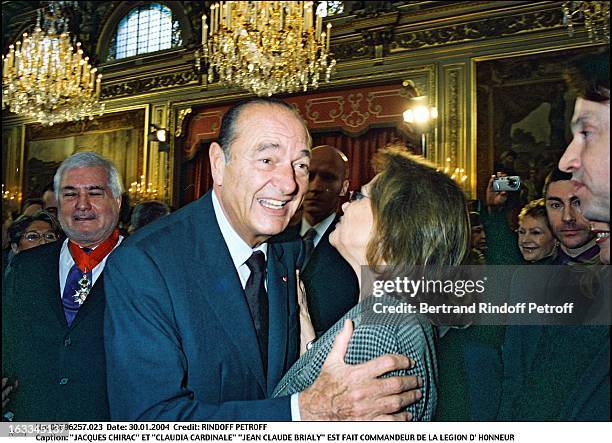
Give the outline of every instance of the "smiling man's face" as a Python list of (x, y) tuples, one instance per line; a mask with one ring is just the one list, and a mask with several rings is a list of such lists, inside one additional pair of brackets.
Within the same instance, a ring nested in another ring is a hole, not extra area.
[(237, 117), (236, 126), (236, 136), (229, 148), (229, 158), (227, 162), (221, 148), (217, 143), (212, 143), (210, 154), (215, 191), (225, 214), (234, 229), (246, 243), (253, 247), (284, 230), (301, 203), (308, 186), (308, 172), (310, 152), (309, 139), (303, 124), (295, 114), (281, 106), (272, 104), (252, 104), (244, 108)]
[(104, 167), (95, 167), (79, 167), (66, 170), (62, 178), (60, 185), (58, 217), (63, 230), (71, 240), (83, 247), (92, 247), (96, 246), (109, 237), (117, 225), (122, 197), (114, 197), (108, 183), (108, 175)]

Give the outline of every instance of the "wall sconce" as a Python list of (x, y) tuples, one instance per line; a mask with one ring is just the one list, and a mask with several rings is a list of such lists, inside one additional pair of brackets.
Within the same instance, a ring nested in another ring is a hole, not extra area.
[(421, 133), (421, 142), (422, 156), (425, 157), (427, 153), (426, 148), (426, 135), (429, 130), (435, 127), (435, 122), (438, 117), (438, 112), (436, 107), (428, 105), (428, 100), (427, 96), (419, 95), (418, 91), (415, 86), (413, 80), (407, 80), (402, 83), (414, 96), (408, 100), (408, 108), (403, 114), (403, 118), (405, 122), (415, 126), (417, 130)]
[(150, 141), (159, 143), (158, 152), (169, 152), (170, 148), (168, 141), (168, 130), (164, 128), (161, 128), (154, 124), (150, 124), (151, 128), (150, 137)]
[(461, 186), (461, 188), (465, 190), (464, 188), (467, 181), (468, 177), (464, 168), (454, 167), (451, 163), (451, 158), (446, 158), (446, 160), (444, 168), (438, 168), (438, 171), (442, 171), (443, 173), (447, 175)]
[(437, 108), (420, 104), (418, 104), (417, 100), (426, 101), (427, 97), (425, 96), (421, 96), (410, 99), (410, 100), (415, 102), (415, 106), (404, 111), (403, 116), (405, 122), (420, 125), (427, 127), (433, 120), (437, 119), (438, 115)]
[(137, 204), (143, 201), (154, 200), (158, 200), (158, 191), (151, 182), (147, 183), (144, 175), (142, 175), (138, 181), (132, 182), (128, 190), (129, 195), (131, 204)]
[(3, 204), (9, 204), (12, 202), (16, 202), (18, 206), (21, 204), (22, 196), (21, 191), (16, 188), (7, 187), (3, 182), (2, 187), (2, 194)]

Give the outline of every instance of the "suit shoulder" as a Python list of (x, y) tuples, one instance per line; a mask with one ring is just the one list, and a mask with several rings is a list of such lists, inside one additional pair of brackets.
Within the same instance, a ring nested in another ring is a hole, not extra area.
[[(126, 239), (123, 244), (128, 247), (135, 247), (146, 250), (150, 248), (166, 248), (168, 252), (175, 250), (182, 247), (184, 243), (189, 243), (195, 229), (203, 229), (209, 222), (210, 216), (207, 217), (204, 210), (205, 203), (202, 198), (181, 208), (174, 212), (151, 223), (143, 227)], [(214, 218), (214, 211), (212, 215)]]
[(278, 250), (282, 251), (282, 255), (286, 257), (292, 257), (294, 263), (296, 262), (300, 256), (301, 251), (302, 247), (302, 243), (301, 238), (291, 239), (279, 239), (278, 237), (274, 237), (268, 241), (269, 246)]
[(58, 241), (53, 243), (48, 243), (37, 247), (22, 251), (13, 257), (9, 265), (9, 269), (21, 269), (34, 268), (38, 270), (42, 269), (43, 264), (52, 262), (59, 259), (59, 255), (63, 241)]

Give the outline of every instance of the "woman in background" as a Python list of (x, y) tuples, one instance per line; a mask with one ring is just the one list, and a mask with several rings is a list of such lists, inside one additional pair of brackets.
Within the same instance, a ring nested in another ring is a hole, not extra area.
[(349, 263), (357, 275), (360, 286), (360, 302), (322, 336), (312, 346), (291, 368), (276, 388), (274, 396), (289, 395), (304, 390), (316, 379), (338, 333), (347, 319), (354, 321), (354, 331), (345, 359), (347, 364), (358, 364), (388, 353), (405, 355), (415, 361), (413, 367), (399, 375), (415, 375), (420, 377), (422, 398), (407, 409), (413, 420), (431, 420), (436, 404), (436, 388), (437, 370), (434, 329), (428, 318), (419, 314), (376, 314), (372, 304), (398, 305), (402, 299), (398, 297), (370, 297), (371, 293), (362, 273), (362, 267), (369, 266), (372, 271), (383, 267), (383, 278), (404, 275), (409, 266), (425, 266), (430, 269), (461, 264), (469, 252), (470, 229), (464, 194), (452, 180), (422, 159), (409, 153), (405, 149), (387, 148), (378, 152), (374, 160), (377, 176), (359, 191), (351, 193), (351, 200), (343, 205), (344, 215), (330, 236), (330, 242)]
[(550, 262), (554, 256), (558, 245), (557, 241), (553, 235), (549, 225), (546, 211), (546, 207), (544, 199), (538, 199), (530, 202), (524, 206), (519, 215), (518, 241), (519, 248), (525, 261), (531, 263), (546, 264)]
[(22, 251), (40, 246), (40, 245), (57, 241), (60, 237), (62, 233), (61, 227), (55, 218), (50, 214), (44, 211), (39, 211), (31, 215), (23, 215), (17, 218), (8, 228), (8, 233), (11, 249), (9, 256), (9, 263), (13, 256)]

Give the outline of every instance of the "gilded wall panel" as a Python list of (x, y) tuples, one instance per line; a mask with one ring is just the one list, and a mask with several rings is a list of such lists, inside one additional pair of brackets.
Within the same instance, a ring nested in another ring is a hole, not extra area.
[(449, 169), (467, 192), (470, 193), (474, 173), (469, 148), (466, 142), (466, 129), (468, 122), (466, 111), (467, 88), (466, 83), (466, 72), (467, 68), (465, 63), (459, 63), (442, 66), (442, 72), (443, 82), (441, 126), (442, 138), (437, 159), (437, 163)]
[(95, 151), (114, 163), (122, 179), (126, 191), (132, 182), (136, 182), (145, 172), (146, 143), (145, 130), (148, 119), (146, 109), (140, 106), (136, 109), (126, 110), (107, 114), (94, 120), (60, 124), (48, 127), (37, 124), (26, 125), (25, 135), (23, 191), (24, 198), (39, 197), (45, 185), (51, 181), (57, 168), (65, 158), (78, 151)]
[(19, 211), (22, 199), (23, 161), (24, 137), (25, 125), (18, 125), (20, 126), (4, 127), (2, 133), (2, 163), (3, 167), (2, 174), (2, 178), (3, 204), (7, 205), (13, 211)]

